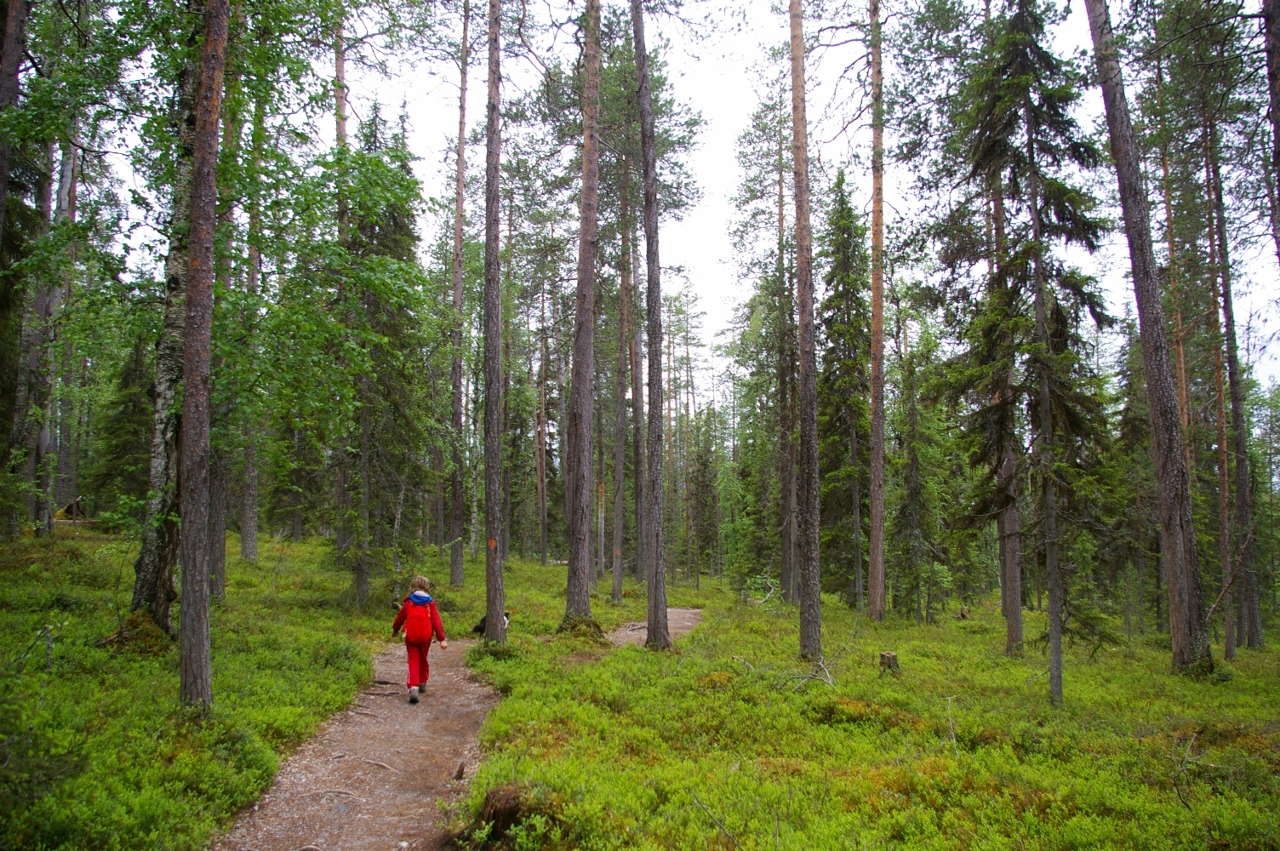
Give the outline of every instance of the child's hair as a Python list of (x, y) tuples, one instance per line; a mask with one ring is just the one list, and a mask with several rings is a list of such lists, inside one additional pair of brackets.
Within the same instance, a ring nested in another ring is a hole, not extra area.
[(430, 585), (429, 581), (425, 576), (417, 575), (410, 582), (409, 588), (410, 592), (420, 591), (429, 593)]

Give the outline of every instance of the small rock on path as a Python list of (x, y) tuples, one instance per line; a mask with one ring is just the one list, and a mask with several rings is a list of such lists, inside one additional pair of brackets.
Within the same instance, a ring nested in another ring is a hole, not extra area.
[(272, 786), (252, 808), (242, 812), (232, 830), (213, 844), (210, 851), (351, 851), (437, 848), (445, 840), (437, 800), (457, 800), (465, 792), (465, 781), (454, 780), (462, 764), (464, 776), (471, 776), (480, 757), (476, 736), (488, 711), (497, 703), (498, 696), (465, 668), (464, 654), (471, 642), (454, 641), (447, 650), (431, 648), (431, 677), (424, 700), (416, 705), (407, 704), (405, 649), (397, 643), (375, 658), (375, 681), (364, 689), (349, 709), (334, 716), (285, 763)]

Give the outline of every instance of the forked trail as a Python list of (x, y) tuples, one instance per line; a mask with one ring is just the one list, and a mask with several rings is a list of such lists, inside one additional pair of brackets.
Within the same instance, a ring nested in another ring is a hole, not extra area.
[[(422, 851), (444, 847), (448, 837), (440, 822), (440, 803), (460, 799), (479, 759), (478, 732), (487, 712), (496, 704), (499, 696), (466, 669), (463, 658), (471, 642), (453, 641), (447, 651), (434, 646), (431, 653), (431, 678), (424, 701), (408, 705), (404, 686), (405, 664), (403, 645), (391, 645), (375, 658), (375, 681), (366, 687), (347, 710), (334, 716), (284, 764), (271, 788), (238, 818), (232, 830), (213, 843), (210, 851)], [(700, 610), (668, 609), (669, 627), (674, 640), (700, 624)], [(614, 644), (644, 643), (644, 624), (624, 624), (609, 635)]]

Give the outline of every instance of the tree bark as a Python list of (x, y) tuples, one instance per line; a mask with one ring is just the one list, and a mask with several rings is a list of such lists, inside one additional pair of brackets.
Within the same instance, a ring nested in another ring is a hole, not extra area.
[(796, 285), (798, 315), (800, 427), (797, 528), (798, 584), (800, 611), (800, 656), (815, 661), (821, 658), (819, 531), (819, 489), (814, 308), (814, 290), (812, 276), (812, 246), (804, 67), (805, 52), (801, 0), (789, 0), (792, 109), (792, 150), (795, 175)]
[(869, 507), (869, 616), (874, 620), (883, 620), (886, 608), (885, 536), (884, 425), (884, 239), (883, 187), (884, 167), (883, 136), (884, 118), (880, 7), (879, 0), (870, 0), (869, 6), (872, 95), (872, 175), (871, 330), (870, 470)]
[(484, 293), (483, 303), (484, 365), (484, 415), (486, 599), (486, 641), (505, 644), (503, 568), (498, 543), (501, 521), (502, 480), (501, 469), (502, 364), (500, 238), (500, 200), (499, 189), (501, 141), (500, 132), (500, 26), (501, 0), (489, 0), (487, 27), (488, 95), (486, 109), (486, 143)]
[(226, 488), (227, 462), (224, 454), (214, 449), (211, 453), (209, 475), (209, 592), (212, 599), (221, 601), (225, 599), (226, 579), (226, 554), (225, 539), (227, 524)]
[[(17, 102), (20, 87), (19, 70), (26, 48), (25, 29), (31, 7), (31, 0), (8, 0), (6, 4), (2, 40), (0, 44), (0, 113), (12, 108)], [(8, 186), (10, 177), (12, 150), (7, 137), (0, 140), (0, 239), (4, 233)]]
[[(1266, 58), (1269, 102), (1268, 113), (1272, 131), (1272, 147), (1270, 159), (1270, 173), (1272, 181), (1280, 181), (1280, 0), (1263, 0), (1261, 9), (1263, 24), (1264, 48)], [(1274, 186), (1269, 192), (1272, 204), (1273, 232), (1276, 243), (1277, 258), (1280, 262), (1280, 229), (1275, 224), (1280, 218), (1280, 205), (1277, 201)]]
[(208, 0), (204, 15), (204, 41), (201, 49), (193, 142), (189, 263), (183, 368), (184, 381), (181, 432), (180, 474), (183, 578), (179, 643), (180, 659), (180, 696), (182, 703), (206, 710), (213, 704), (209, 623), (210, 445), (210, 368), (214, 273), (214, 238), (217, 198), (216, 184), (219, 146), (219, 125), (229, 19), (229, 0)]
[(1039, 182), (1036, 172), (1036, 153), (1033, 136), (1031, 104), (1026, 104), (1026, 156), (1031, 169), (1026, 181), (1032, 228), (1034, 293), (1034, 307), (1039, 354), (1033, 359), (1038, 387), (1038, 425), (1036, 439), (1036, 453), (1042, 488), (1045, 569), (1048, 589), (1049, 693), (1051, 706), (1060, 706), (1063, 701), (1062, 640), (1062, 618), (1065, 599), (1065, 590), (1058, 559), (1056, 479), (1056, 439), (1050, 390), (1050, 360), (1053, 356), (1048, 319), (1048, 292), (1040, 253), (1043, 249), (1040, 213)]
[(455, 186), (455, 204), (453, 230), (452, 286), (453, 322), (452, 340), (454, 351), (451, 367), (452, 405), (452, 472), (450, 478), (451, 501), (449, 534), (450, 544), (450, 585), (461, 587), (464, 581), (462, 532), (464, 513), (463, 473), (463, 395), (462, 390), (463, 258), (466, 105), (469, 53), (469, 35), (470, 1), (464, 0), (462, 10), (463, 19), (459, 66), (460, 79), (458, 133), (456, 147)]
[[(1211, 139), (1209, 163), (1215, 224), (1218, 240), (1221, 309), (1231, 413), (1231, 442), (1235, 468), (1234, 514), (1231, 527), (1234, 540), (1234, 560), (1230, 571), (1236, 580), (1233, 594), (1239, 602), (1237, 630), (1233, 630), (1233, 638), (1251, 648), (1264, 647), (1259, 587), (1256, 569), (1256, 532), (1253, 519), (1252, 471), (1248, 447), (1249, 439), (1234, 313), (1224, 195), (1216, 140)], [(1237, 620), (1233, 607), (1225, 598), (1223, 604), (1229, 620)]]
[(795, 353), (791, 346), (794, 311), (791, 282), (787, 269), (784, 189), (785, 181), (785, 140), (781, 133), (778, 138), (777, 207), (777, 255), (776, 270), (778, 294), (777, 317), (776, 367), (778, 426), (778, 470), (780, 493), (780, 580), (783, 600), (795, 604), (797, 591), (796, 562), (796, 461), (793, 378)]
[[(182, 382), (190, 233), (196, 93), (200, 70), (194, 53), (200, 31), (194, 29), (187, 42), (191, 55), (180, 72), (177, 84), (177, 146), (169, 238), (169, 249), (165, 265), (165, 303), (163, 324), (157, 344), (156, 377), (153, 386), (153, 432), (150, 450), (149, 487), (139, 555), (135, 563), (135, 582), (131, 607), (133, 611), (146, 610), (161, 629), (171, 634), (170, 606), (176, 595), (173, 576), (178, 559), (179, 539), (177, 520), (180, 508), (178, 443), (181, 413), (176, 408), (177, 391)], [(194, 18), (204, 13), (202, 0), (193, 0), (188, 10)]]
[(629, 164), (624, 159), (620, 190), (620, 219), (621, 247), (619, 297), (620, 316), (615, 383), (614, 462), (614, 483), (612, 578), (612, 601), (617, 604), (622, 600), (623, 570), (622, 552), (624, 536), (625, 504), (625, 470), (627, 427), (626, 393), (627, 389), (627, 355), (630, 323), (629, 298), (632, 262), (631, 226), (629, 218)]
[(1203, 612), (1188, 472), (1185, 464), (1176, 395), (1170, 363), (1158, 277), (1151, 240), (1149, 212), (1106, 0), (1086, 0), (1110, 135), (1131, 262), (1149, 400), (1153, 459), (1161, 527), (1161, 547), (1166, 569), (1173, 670), (1180, 672), (1211, 673), (1213, 662)]
[(582, 177), (573, 353), (565, 466), (568, 515), (568, 580), (566, 596), (566, 619), (591, 617), (590, 586), (592, 568), (591, 538), (592, 526), (592, 431), (594, 400), (594, 338), (599, 166), (598, 129), (600, 72), (601, 65), (599, 0), (587, 0), (585, 15), (585, 81), (581, 107), (583, 123)]
[(648, 369), (648, 426), (645, 455), (647, 470), (643, 493), (645, 508), (642, 554), (645, 562), (643, 574), (648, 585), (646, 646), (663, 651), (672, 647), (666, 608), (666, 585), (664, 553), (663, 482), (663, 439), (662, 306), (659, 240), (655, 126), (642, 5), (641, 0), (631, 0), (631, 14), (640, 118), (642, 164), (643, 168), (643, 225), (645, 234), (647, 291), (646, 296)]

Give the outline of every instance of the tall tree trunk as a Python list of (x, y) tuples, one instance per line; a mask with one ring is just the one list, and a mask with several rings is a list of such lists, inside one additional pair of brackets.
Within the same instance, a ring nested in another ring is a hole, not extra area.
[(227, 461), (224, 453), (218, 450), (213, 450), (210, 456), (209, 479), (209, 594), (212, 599), (221, 601), (225, 599), (226, 580), (226, 554), (225, 539), (227, 524), (227, 490), (226, 486), (227, 470)]
[[(79, 457), (76, 444), (81, 435), (78, 426), (81, 407), (70, 390), (76, 382), (76, 369), (74, 347), (69, 343), (64, 343), (63, 348), (61, 391), (58, 400), (58, 417), (57, 464), (53, 503), (54, 510), (71, 503), (77, 498)], [(79, 178), (80, 150), (72, 137), (63, 143), (54, 215), (54, 224), (75, 223), (77, 208), (77, 190)], [(63, 276), (61, 283), (63, 301), (69, 301), (72, 295), (74, 276), (69, 269)], [(76, 248), (73, 243), (67, 250), (68, 265), (74, 265), (76, 258)]]
[[(1210, 174), (1215, 223), (1218, 240), (1221, 307), (1231, 414), (1232, 443), (1235, 468), (1235, 491), (1232, 533), (1235, 543), (1231, 573), (1236, 577), (1235, 597), (1239, 602), (1238, 629), (1233, 636), (1238, 644), (1242, 640), (1250, 649), (1264, 646), (1259, 585), (1256, 568), (1256, 533), (1253, 518), (1252, 472), (1248, 448), (1249, 430), (1246, 419), (1242, 373), (1239, 362), (1223, 187), (1216, 139), (1211, 139)], [(1233, 619), (1232, 605), (1225, 600), (1223, 604), (1229, 620)]]
[[(0, 113), (12, 108), (17, 102), (20, 87), (19, 70), (26, 48), (25, 29), (31, 6), (31, 0), (6, 0), (3, 37), (0, 41)], [(8, 136), (0, 139), (0, 239), (4, 233), (8, 186), (10, 177), (12, 152)]]
[[(248, 203), (247, 263), (245, 288), (252, 305), (260, 298), (261, 267), (262, 258), (259, 243), (261, 236), (260, 172), (264, 149), (266, 145), (265, 104), (259, 97), (255, 102), (251, 130), (251, 139), (253, 166), (253, 182)], [(244, 423), (244, 461), (240, 513), (240, 558), (246, 562), (256, 563), (258, 559), (259, 504), (259, 480), (257, 436), (253, 418), (257, 412), (251, 410)], [(247, 348), (256, 354), (259, 348), (256, 311), (249, 311), (245, 319), (245, 332), (249, 342)]]
[(1031, 106), (1029, 101), (1026, 105), (1027, 124), (1026, 139), (1026, 156), (1031, 169), (1026, 182), (1032, 227), (1034, 292), (1034, 307), (1037, 337), (1040, 350), (1034, 364), (1038, 387), (1038, 424), (1035, 445), (1042, 486), (1045, 571), (1048, 589), (1049, 686), (1051, 706), (1061, 706), (1063, 699), (1062, 668), (1062, 617), (1065, 600), (1065, 588), (1059, 565), (1059, 550), (1057, 536), (1056, 461), (1056, 438), (1050, 389), (1050, 361), (1053, 355), (1048, 316), (1048, 295), (1041, 254), (1043, 250), (1040, 214), (1039, 180), (1036, 171), (1036, 152), (1032, 131)]
[(671, 646), (667, 615), (664, 552), (663, 481), (663, 438), (662, 307), (659, 241), (655, 126), (642, 5), (641, 0), (630, 0), (640, 120), (643, 173), (643, 225), (645, 234), (647, 291), (646, 296), (648, 369), (648, 427), (646, 442), (647, 475), (643, 490), (645, 509), (642, 554), (644, 561), (643, 575), (648, 584), (646, 645), (653, 649), (664, 650)]
[(789, 0), (792, 115), (796, 245), (796, 285), (798, 316), (800, 422), (800, 449), (798, 482), (797, 543), (800, 616), (800, 654), (802, 658), (817, 660), (821, 658), (819, 531), (819, 486), (816, 385), (816, 355), (812, 269), (812, 247), (804, 67), (805, 52), (801, 0)]
[(213, 703), (209, 622), (210, 400), (211, 333), (214, 280), (214, 238), (217, 198), (216, 184), (219, 146), (219, 125), (229, 19), (229, 0), (207, 0), (193, 138), (189, 264), (186, 304), (180, 468), (183, 578), (179, 643), (180, 667), (180, 697), (183, 703), (207, 710)]
[(246, 424), (245, 430), (244, 469), (241, 490), (240, 521), (240, 556), (243, 561), (250, 563), (256, 563), (258, 559), (258, 511), (259, 489), (258, 463), (256, 442), (252, 427)]
[(884, 170), (883, 136), (884, 118), (880, 7), (879, 0), (870, 0), (869, 6), (872, 95), (872, 241), (871, 264), (871, 354), (870, 446), (869, 615), (874, 620), (882, 620), (885, 614), (886, 600), (885, 550), (884, 411), (884, 236), (883, 190)]
[(629, 164), (624, 158), (619, 196), (620, 200), (620, 221), (621, 247), (619, 297), (620, 318), (615, 383), (614, 462), (613, 549), (612, 572), (612, 601), (619, 604), (622, 597), (623, 563), (622, 552), (624, 536), (625, 501), (625, 465), (627, 430), (627, 358), (630, 323), (629, 294), (631, 285), (632, 255), (630, 212)]
[[(1280, 0), (1263, 0), (1261, 9), (1263, 24), (1264, 46), (1266, 59), (1269, 101), (1268, 114), (1272, 131), (1272, 149), (1270, 153), (1270, 172), (1272, 182), (1280, 181)], [(1275, 187), (1269, 188), (1269, 195), (1272, 205), (1273, 233), (1276, 243), (1277, 259), (1280, 260), (1280, 211)]]
[(795, 353), (791, 345), (795, 310), (792, 297), (792, 282), (788, 275), (786, 258), (785, 193), (786, 141), (780, 133), (778, 138), (777, 165), (777, 249), (776, 272), (778, 289), (776, 363), (778, 427), (778, 469), (780, 496), (780, 581), (783, 599), (790, 603), (796, 602), (797, 585), (796, 570), (796, 459), (793, 390), (792, 384)]
[(646, 522), (647, 512), (645, 497), (646, 468), (645, 463), (645, 406), (643, 392), (644, 367), (643, 360), (643, 343), (644, 323), (640, 321), (642, 302), (639, 286), (639, 263), (638, 252), (632, 249), (630, 259), (633, 300), (632, 323), (630, 328), (629, 351), (629, 367), (631, 378), (631, 400), (633, 467), (633, 494), (635, 521), (636, 558), (633, 573), (641, 581), (647, 581), (645, 572), (646, 558), (645, 554), (648, 537)]
[[(1219, 311), (1221, 295), (1218, 276), (1210, 276), (1213, 307), (1212, 329), (1215, 407), (1218, 525), (1218, 552), (1222, 589), (1222, 607), (1224, 614), (1223, 659), (1234, 660), (1236, 646), (1235, 615), (1232, 588), (1235, 583), (1231, 562), (1230, 480), (1222, 328)], [(1229, 282), (1225, 237), (1225, 231), (1219, 230), (1216, 219), (1211, 216), (1208, 226), (1208, 234), (1210, 265), (1221, 273), (1221, 283)], [(1207, 117), (1207, 106), (1203, 113), (1202, 133), (1206, 193), (1213, 199), (1213, 165), (1216, 130)]]
[[(177, 85), (177, 153), (175, 160), (168, 254), (165, 265), (165, 303), (163, 324), (157, 344), (156, 377), (153, 386), (153, 431), (150, 449), (149, 494), (144, 517), (140, 550), (135, 566), (135, 582), (131, 607), (133, 611), (145, 610), (163, 631), (171, 633), (170, 606), (176, 595), (173, 577), (178, 558), (179, 538), (177, 519), (180, 510), (178, 445), (180, 418), (176, 405), (177, 391), (182, 381), (188, 276), (193, 170), (193, 131), (196, 120), (196, 91), (200, 70), (195, 53), (200, 31), (194, 28), (189, 36), (187, 49), (192, 52), (179, 74)], [(194, 19), (204, 12), (201, 0), (194, 0), (188, 8)]]
[(566, 596), (566, 619), (591, 617), (590, 603), (592, 507), (592, 430), (594, 399), (594, 309), (599, 169), (598, 127), (600, 70), (601, 65), (599, 0), (587, 0), (585, 15), (585, 77), (581, 108), (583, 117), (582, 180), (572, 370), (565, 465), (568, 517), (568, 582)]
[(541, 563), (544, 568), (547, 564), (547, 476), (546, 457), (547, 425), (546, 392), (548, 351), (546, 329), (545, 280), (540, 300), (541, 304), (540, 333), (540, 352), (538, 390), (538, 403), (535, 456), (540, 538), (539, 550)]
[(488, 89), (486, 124), (485, 232), (483, 317), (484, 351), (484, 416), (486, 599), (486, 641), (505, 643), (503, 567), (497, 544), (501, 526), (501, 421), (502, 401), (501, 336), (500, 205), (499, 185), (501, 140), (500, 133), (500, 24), (501, 0), (489, 0), (487, 25)]
[(1161, 529), (1161, 548), (1166, 570), (1173, 669), (1180, 672), (1211, 673), (1213, 662), (1203, 612), (1188, 472), (1185, 464), (1176, 395), (1170, 364), (1158, 276), (1152, 247), (1148, 206), (1106, 0), (1086, 0), (1116, 169), (1126, 235), (1129, 245), (1149, 401), (1153, 455)]
[(455, 204), (453, 230), (452, 293), (454, 316), (452, 337), (454, 352), (451, 368), (452, 400), (452, 472), (450, 478), (451, 504), (449, 533), (450, 545), (450, 585), (460, 586), (464, 583), (462, 533), (464, 513), (463, 476), (463, 395), (462, 391), (463, 257), (466, 105), (469, 53), (469, 35), (470, 1), (464, 0), (462, 9), (463, 21), (459, 64), (460, 80), (458, 133), (456, 147), (455, 188)]

